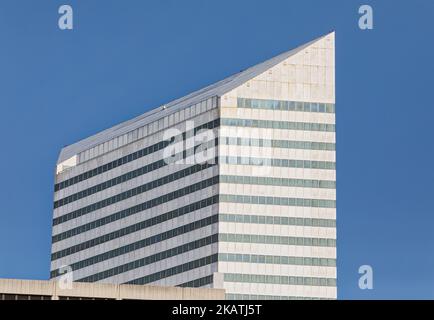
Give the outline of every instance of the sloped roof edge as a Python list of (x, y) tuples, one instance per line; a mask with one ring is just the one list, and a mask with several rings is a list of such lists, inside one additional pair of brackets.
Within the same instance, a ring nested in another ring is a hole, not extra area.
[(64, 147), (61, 151), (58, 158), (57, 165), (77, 154), (116, 137), (122, 135), (177, 111), (195, 104), (215, 96), (219, 97), (257, 76), (265, 72), (276, 65), (328, 35), (324, 35), (307, 43), (278, 55), (270, 59), (228, 77), (222, 80), (168, 103), (163, 106), (157, 107), (134, 118), (121, 123), (75, 143)]

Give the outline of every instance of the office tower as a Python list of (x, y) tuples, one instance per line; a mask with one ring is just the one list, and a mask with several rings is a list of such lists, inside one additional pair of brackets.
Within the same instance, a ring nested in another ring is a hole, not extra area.
[(321, 299), (336, 298), (336, 217), (334, 33), (330, 33), (195, 92), (62, 149), (57, 163), (54, 200), (51, 277), (56, 279), (63, 271), (72, 270), (74, 281), (224, 288), (228, 299)]

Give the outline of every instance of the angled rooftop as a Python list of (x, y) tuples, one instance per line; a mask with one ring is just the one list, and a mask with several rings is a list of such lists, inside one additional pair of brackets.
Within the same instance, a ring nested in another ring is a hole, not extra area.
[(163, 106), (158, 107), (132, 119), (119, 124), (73, 144), (63, 147), (60, 153), (57, 164), (59, 164), (84, 151), (119, 136), (134, 130), (140, 127), (155, 121), (179, 110), (213, 97), (220, 97), (266, 71), (309, 46), (327, 36), (328, 35), (324, 35), (296, 48), (283, 53), (222, 80), (168, 103)]

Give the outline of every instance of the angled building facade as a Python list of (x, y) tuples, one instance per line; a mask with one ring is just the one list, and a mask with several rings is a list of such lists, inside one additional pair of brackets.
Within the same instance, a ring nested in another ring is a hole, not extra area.
[(54, 200), (51, 278), (58, 278), (63, 271), (72, 270), (75, 281), (121, 284), (148, 284), (170, 286), (224, 288), (228, 299), (332, 299), (337, 297), (336, 274), (335, 68), (333, 32), (207, 87), (62, 149), (57, 163)]

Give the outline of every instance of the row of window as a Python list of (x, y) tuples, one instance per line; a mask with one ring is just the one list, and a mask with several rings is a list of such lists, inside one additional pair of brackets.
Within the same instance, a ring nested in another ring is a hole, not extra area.
[[(82, 181), (103, 173), (125, 164), (138, 159), (145, 156), (163, 149), (169, 145), (170, 141), (162, 141), (155, 144), (132, 153), (98, 167), (88, 171), (56, 184), (55, 187), (55, 192), (65, 188)], [(192, 130), (182, 133), (183, 140), (187, 137), (196, 134), (199, 130), (206, 129), (213, 129), (219, 127), (220, 123), (219, 119), (214, 120), (196, 127)]]
[[(86, 277), (76, 281), (87, 282), (95, 282), (135, 269), (190, 251), (218, 242), (218, 234), (213, 235), (173, 248), (118, 266)], [(319, 266), (336, 267), (336, 259), (326, 258), (298, 257), (286, 256), (255, 255), (250, 254), (219, 253), (218, 257), (218, 261), (255, 263), (277, 264), (296, 265)]]
[(246, 184), (251, 185), (266, 185), (277, 186), (292, 187), (313, 188), (317, 188), (336, 189), (336, 181), (328, 180), (317, 180), (305, 179), (283, 178), (268, 177), (252, 176), (246, 176), (224, 175), (220, 175), (220, 183)]
[[(213, 129), (219, 127), (221, 121), (221, 125), (265, 128), (269, 128), (295, 130), (320, 131), (335, 132), (335, 124), (314, 123), (294, 122), (246, 119), (229, 119), (216, 119), (195, 128), (191, 131), (182, 133), (183, 139), (192, 134), (196, 134), (197, 131), (204, 129)], [(103, 165), (78, 175), (56, 184), (55, 187), (55, 192), (82, 181), (103, 173), (147, 155), (165, 148), (169, 143), (169, 141), (162, 141), (155, 144), (127, 155)]]
[(189, 281), (176, 286), (178, 287), (202, 287), (209, 284), (213, 283), (213, 275), (209, 275), (209, 276), (204, 277), (190, 281)]
[(131, 284), (142, 285), (154, 282), (164, 278), (170, 277), (178, 274), (217, 262), (217, 254), (212, 255), (195, 260), (167, 269), (142, 277), (132, 280), (127, 282), (127, 284)]
[[(146, 202), (138, 205), (125, 209), (77, 227), (68, 230), (52, 236), (52, 243), (54, 243), (69, 238), (88, 231), (118, 220), (125, 218), (140, 212), (146, 210)], [(152, 226), (188, 213), (213, 204), (218, 202), (218, 198), (215, 194), (215, 196), (204, 199), (173, 210), (140, 222), (130, 227), (125, 227), (129, 230), (138, 230)]]
[[(129, 252), (143, 248), (143, 247), (154, 243), (150, 240), (148, 241), (145, 239), (134, 243), (114, 249), (109, 251), (89, 258), (84, 260), (79, 261), (70, 265), (73, 270), (77, 270), (112, 258)], [(217, 195), (212, 197), (202, 200), (174, 210), (167, 214), (173, 214), (173, 218), (187, 213), (201, 209), (216, 203), (218, 199)], [(56, 277), (58, 274), (56, 270), (51, 272), (51, 278)], [(218, 221), (218, 216), (217, 218), (212, 218)], [(164, 232), (161, 236), (165, 236)]]
[(334, 278), (303, 277), (297, 276), (282, 276), (272, 275), (250, 274), (226, 273), (224, 275), (224, 281), (230, 282), (253, 283), (265, 283), (285, 285), (293, 285), (316, 286), (327, 286), (336, 287), (336, 279)]
[[(236, 195), (226, 194), (219, 194), (219, 202), (240, 203), (262, 204), (271, 205), (296, 206), (309, 207), (336, 208), (336, 200), (293, 198), (262, 196)], [(154, 225), (173, 218), (177, 214), (182, 213), (186, 214), (186, 209), (179, 211), (175, 210), (170, 212), (115, 231), (105, 235), (92, 239), (52, 254), (52, 260), (77, 252), (102, 243)], [(211, 185), (218, 183), (218, 175), (211, 178), (187, 187), (198, 186), (190, 189), (197, 191)], [(136, 212), (142, 211), (150, 208), (147, 203), (151, 203), (154, 199), (134, 207)], [(249, 219), (249, 221), (261, 221), (255, 216), (245, 216), (235, 219)], [(213, 201), (209, 197), (208, 200), (200, 200), (201, 205), (211, 205)], [(317, 219), (314, 223), (312, 219), (310, 223), (320, 224), (321, 223), (329, 225), (329, 221)], [(288, 218), (288, 220), (278, 220), (290, 223), (300, 223), (302, 222)], [(67, 236), (69, 231), (64, 236), (60, 234), (52, 237), (57, 240)], [(303, 220), (303, 223), (308, 223), (310, 220)], [(273, 222), (276, 220), (273, 216)], [(332, 227), (336, 226), (332, 224)], [(93, 226), (98, 227), (94, 224)]]
[[(125, 218), (144, 210), (143, 204), (141, 204), (136, 206), (124, 209), (108, 216), (106, 216), (88, 223), (55, 235), (52, 238), (52, 243), (54, 243), (105, 225), (112, 222)], [(124, 233), (129, 233), (128, 230), (140, 230), (175, 218), (211, 205), (217, 203), (218, 199), (217, 195), (191, 203), (187, 205), (162, 214), (140, 222), (128, 228)]]
[(336, 247), (336, 239), (326, 238), (310, 238), (302, 237), (280, 236), (265, 235), (251, 234), (239, 234), (219, 233), (219, 241), (225, 242), (246, 243), (270, 244), (283, 245), (311, 246), (326, 247)]
[[(119, 194), (79, 209), (54, 219), (53, 220), (53, 225), (61, 223), (99, 209), (108, 205), (118, 202), (160, 186), (213, 166), (214, 164), (205, 163), (205, 164), (194, 166), (166, 176), (137, 187), (123, 192)], [(282, 159), (232, 156), (221, 156), (215, 159), (215, 163), (219, 161), (222, 163), (244, 165), (272, 166), (277, 167), (285, 167), (311, 169), (335, 170), (336, 166), (335, 162), (323, 161), (298, 160)], [(109, 188), (117, 178), (82, 191), (75, 194), (59, 200), (55, 202), (54, 207), (56, 208), (77, 200), (90, 194), (103, 190), (102, 188)], [(158, 169), (158, 166), (164, 166), (165, 162), (162, 160), (153, 164), (152, 170)]]
[[(53, 225), (57, 225), (90, 213), (97, 210), (135, 196), (147, 191), (146, 186), (150, 184), (145, 184), (116, 195), (65, 214), (53, 219)], [(213, 177), (174, 191), (152, 199), (139, 205), (145, 210), (189, 194), (219, 183), (218, 176)]]
[[(269, 216), (248, 215), (228, 214), (219, 214), (218, 220), (222, 222), (249, 223), (265, 224), (306, 226), (323, 227), (336, 227), (336, 222), (332, 219), (300, 218), (289, 217)], [(122, 236), (141, 230), (188, 213), (194, 211), (198, 210), (204, 206), (213, 205), (217, 200), (217, 196), (216, 196), (189, 205), (171, 211), (135, 224), (122, 229), (100, 237), (101, 239), (95, 241), (98, 242)], [(73, 270), (79, 269), (94, 263), (102, 261), (100, 256), (98, 259), (94, 259), (91, 264), (90, 261), (72, 266)], [(108, 259), (120, 254), (116, 251), (105, 257)], [(54, 273), (52, 277), (57, 276)], [(59, 241), (57, 237), (55, 241)]]
[[(267, 177), (245, 176), (232, 176), (220, 175), (220, 183), (254, 184), (257, 185), (268, 185), (294, 187), (319, 188), (325, 188), (336, 189), (336, 181), (302, 179), (280, 178)], [(72, 195), (59, 200), (54, 203), (54, 207), (56, 208), (103, 190), (110, 187), (154, 170), (165, 165), (163, 160), (151, 164), (128, 173), (128, 176), (124, 175), (118, 177), (89, 188)], [(144, 188), (150, 190), (206, 169), (212, 166), (211, 164), (206, 163), (204, 164), (195, 165), (165, 176), (156, 180), (147, 183)], [(217, 162), (217, 157), (215, 161)]]
[[(336, 200), (292, 198), (265, 196), (234, 195), (228, 194), (219, 194), (219, 202), (240, 203), (275, 205), (290, 206), (313, 207), (332, 208), (336, 207)], [(154, 220), (147, 220), (136, 224), (113, 232), (87, 241), (57, 252), (52, 254), (52, 260), (77, 252), (102, 243), (125, 235), (134, 232), (151, 225), (153, 223), (163, 222), (163, 218), (169, 218), (169, 216), (162, 215)], [(137, 206), (134, 206), (135, 210), (142, 211), (150, 208), (156, 205), (172, 200), (174, 196), (166, 197), (171, 194), (175, 195), (176, 193), (180, 196), (203, 189), (214, 184), (218, 183), (218, 176), (213, 177), (208, 179), (173, 192), (148, 201)], [(162, 202), (154, 201), (156, 199), (161, 199)], [(206, 205), (206, 200), (202, 200)], [(162, 201), (165, 199), (170, 199), (166, 201)]]
[(336, 208), (336, 200), (315, 199), (295, 198), (264, 196), (237, 195), (230, 194), (219, 194), (219, 202), (237, 203), (258, 204), (271, 205), (292, 206), (305, 207), (328, 208)]
[[(219, 202), (240, 203), (275, 205), (291, 206), (312, 207), (336, 208), (336, 200), (312, 199), (275, 197), (267, 196), (252, 196), (224, 194), (219, 194)], [(149, 219), (110, 233), (84, 242), (52, 254), (52, 260), (86, 249), (111, 240), (143, 229), (151, 226), (174, 218), (176, 214), (183, 212), (186, 213), (186, 210), (179, 211), (175, 210), (165, 214)], [(242, 219), (246, 221), (267, 221), (268, 218), (270, 222), (276, 221), (296, 224), (298, 223), (325, 224), (331, 227), (335, 227), (335, 223), (325, 219), (303, 219), (303, 222), (294, 218), (272, 217), (266, 217), (260, 218), (257, 216), (242, 216), (235, 218), (228, 218), (225, 214), (222, 218), (235, 219)], [(218, 176), (214, 177), (194, 185), (208, 186), (214, 184), (218, 181)], [(200, 203), (212, 205), (211, 197), (206, 200), (202, 200)], [(57, 240), (62, 236), (55, 235)]]
[(336, 259), (326, 258), (299, 257), (287, 256), (258, 255), (249, 254), (220, 253), (218, 257), (218, 261), (235, 262), (255, 263), (264, 264), (273, 264), (296, 265), (313, 266), (336, 267)]
[[(71, 195), (54, 202), (54, 209), (96, 193), (142, 175), (143, 175), (163, 167), (169, 164), (164, 160), (160, 160), (150, 164), (109, 180)], [(208, 163), (198, 164), (165, 176), (140, 186), (148, 191), (163, 185), (182, 178), (213, 166), (213, 165)], [(177, 155), (182, 159), (182, 153)]]
[[(214, 215), (209, 217), (156, 235), (104, 253), (75, 263), (71, 265), (72, 270), (76, 270), (137, 250), (168, 239), (218, 222), (219, 220), (219, 215)], [(313, 246), (336, 247), (336, 239), (293, 237), (264, 235), (232, 234), (222, 233), (218, 235), (218, 241), (245, 243), (261, 243), (287, 245)], [(93, 275), (80, 281), (87, 281), (91, 282), (100, 280), (131, 269), (140, 267), (146, 264), (152, 263), (168, 257), (201, 247), (217, 241), (216, 234), (212, 236), (162, 252), (150, 257), (145, 258), (146, 260), (141, 259), (119, 267), (109, 270), (97, 275)], [(324, 265), (324, 260), (309, 260), (311, 258), (304, 258), (308, 260), (297, 260), (297, 258), (286, 257), (278, 263), (297, 264)], [(59, 274), (57, 269), (51, 272), (51, 278), (57, 277)], [(257, 259), (252, 261), (262, 261), (261, 258), (255, 257), (250, 259)], [(245, 260), (247, 258), (242, 256), (241, 260)], [(231, 259), (227, 255), (226, 259)], [(277, 261), (273, 256), (273, 261)], [(327, 261), (328, 266), (331, 262)]]
[(335, 113), (335, 105), (330, 103), (304, 102), (296, 101), (274, 100), (259, 99), (241, 98), (237, 98), (237, 107), (241, 108), (262, 109), (271, 110), (294, 111), (310, 112), (331, 113)]
[(221, 163), (239, 165), (269, 166), (278, 167), (302, 168), (307, 169), (312, 169), (335, 170), (336, 168), (336, 162), (324, 161), (298, 160), (285, 159), (265, 158), (252, 157), (232, 156), (220, 156), (218, 161)]
[[(188, 120), (195, 121), (198, 115), (207, 116), (217, 113), (214, 111), (208, 112), (217, 107), (217, 97), (212, 97), (193, 105), (182, 108), (179, 110), (171, 112), (165, 116), (159, 112), (153, 113), (156, 117), (156, 119), (146, 124), (141, 125), (137, 128), (119, 135), (103, 143), (97, 144), (97, 145), (78, 154), (80, 163), (84, 162), (123, 146), (144, 138), (152, 139), (156, 132), (163, 130)], [(161, 111), (165, 109), (159, 107)]]
[(274, 129), (293, 130), (316, 131), (331, 132), (335, 132), (335, 124), (317, 123), (293, 122), (283, 121), (265, 120), (247, 119), (225, 118), (221, 118), (221, 125), (226, 126), (250, 127), (257, 128), (269, 128)]
[(213, 235), (187, 243), (183, 245), (160, 252), (113, 268), (94, 274), (78, 280), (76, 281), (87, 282), (95, 282), (113, 276), (157, 262), (177, 255), (209, 245), (218, 241), (218, 234)]
[[(147, 191), (158, 185), (159, 181), (162, 183), (169, 180), (168, 176), (167, 176), (154, 181), (129, 190), (98, 202), (79, 209), (61, 216), (53, 219), (53, 225), (56, 225), (99, 209), (112, 204), (126, 199)], [(335, 169), (335, 163), (331, 162), (300, 160), (276, 159), (257, 158), (247, 157), (229, 157), (223, 156), (219, 158), (222, 163), (237, 164), (265, 165), (285, 167), (297, 167), (321, 169)], [(154, 199), (150, 200), (150, 205), (154, 206), (168, 201), (203, 188), (204, 181), (198, 183)], [(218, 177), (214, 177), (217, 181), (214, 182), (218, 184)], [(204, 167), (208, 167), (206, 163)], [(199, 168), (203, 171), (202, 167)]]
[(335, 143), (316, 142), (308, 141), (298, 141), (284, 140), (266, 139), (252, 138), (230, 137), (220, 137), (220, 144), (229, 145), (260, 147), (280, 148), (297, 149), (316, 150), (331, 151), (335, 151)]
[[(296, 187), (319, 188), (336, 188), (336, 181), (320, 180), (297, 179), (247, 176), (233, 176), (221, 175), (219, 181), (223, 183), (251, 184), (260, 185), (270, 185), (281, 186)], [(68, 230), (60, 234), (55, 235), (51, 238), (53, 243), (101, 226), (108, 223), (124, 218), (139, 211), (143, 210), (142, 207), (138, 208), (138, 206), (126, 209), (106, 217), (102, 218), (81, 226)], [(185, 175), (192, 173), (197, 168), (193, 167), (187, 168)], [(176, 176), (179, 173), (175, 173)], [(159, 217), (155, 217), (154, 219)]]
[(17, 294), (4, 294), (0, 293), (0, 301), (9, 300), (51, 300), (52, 298), (51, 296), (47, 295), (37, 295)]
[[(136, 250), (143, 247), (148, 246), (191, 231), (201, 228), (210, 224), (218, 222), (218, 215), (214, 215), (173, 229), (167, 231), (136, 242), (126, 246), (119, 248), (120, 250), (115, 249), (114, 252), (121, 254)], [(52, 261), (101, 244), (121, 237), (125, 235), (125, 230), (123, 234), (118, 230), (102, 236), (92, 239), (56, 252), (52, 253), (51, 258)], [(102, 257), (108, 259), (113, 257), (113, 253), (102, 256), (92, 257), (94, 263), (101, 261)]]
[(225, 294), (225, 299), (228, 300), (332, 300), (328, 298), (313, 297), (291, 296), (264, 295), (246, 294), (238, 294), (229, 293)]
[(247, 215), (240, 214), (219, 214), (219, 221), (223, 222), (246, 223), (258, 224), (281, 225), (308, 226), (317, 227), (321, 227), (336, 228), (336, 220), (332, 219), (305, 218), (286, 217), (276, 216)]

